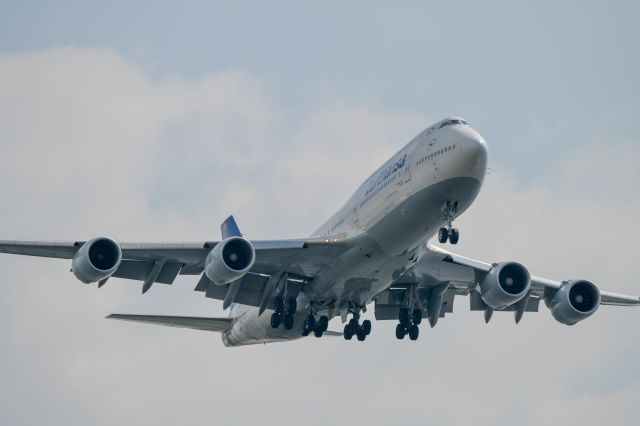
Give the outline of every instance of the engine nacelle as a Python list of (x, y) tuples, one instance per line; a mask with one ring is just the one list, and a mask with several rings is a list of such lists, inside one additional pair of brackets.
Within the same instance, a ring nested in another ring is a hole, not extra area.
[(574, 280), (566, 283), (551, 297), (547, 304), (554, 318), (561, 323), (567, 325), (572, 325), (591, 316), (599, 307), (601, 298), (599, 289), (591, 282), (584, 280)]
[(85, 283), (93, 283), (109, 277), (118, 269), (122, 259), (122, 252), (120, 246), (114, 241), (108, 238), (95, 238), (82, 245), (75, 255), (72, 261), (72, 270), (77, 279)]
[(207, 256), (204, 267), (205, 273), (211, 282), (217, 285), (222, 285), (227, 284), (245, 275), (252, 267), (255, 261), (255, 251), (251, 243), (242, 237), (231, 237), (222, 241), (215, 246)]
[(522, 299), (529, 291), (531, 284), (531, 280), (529, 272), (523, 265), (513, 262), (503, 262), (494, 267), (486, 276), (480, 285), (482, 300), (490, 307), (494, 309), (501, 309), (511, 305)]

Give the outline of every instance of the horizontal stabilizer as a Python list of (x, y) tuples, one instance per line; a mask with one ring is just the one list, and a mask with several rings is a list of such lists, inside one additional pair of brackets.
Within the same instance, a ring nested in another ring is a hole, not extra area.
[(146, 323), (173, 327), (195, 329), (200, 330), (219, 332), (225, 332), (231, 327), (233, 319), (229, 318), (190, 317), (174, 316), (140, 315), (112, 314), (106, 317), (112, 319)]

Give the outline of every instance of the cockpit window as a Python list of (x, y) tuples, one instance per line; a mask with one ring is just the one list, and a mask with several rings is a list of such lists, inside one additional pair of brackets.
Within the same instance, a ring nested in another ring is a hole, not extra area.
[(439, 127), (439, 129), (440, 129), (447, 126), (454, 125), (468, 125), (468, 123), (464, 120), (452, 119), (454, 120), (448, 120), (443, 122)]

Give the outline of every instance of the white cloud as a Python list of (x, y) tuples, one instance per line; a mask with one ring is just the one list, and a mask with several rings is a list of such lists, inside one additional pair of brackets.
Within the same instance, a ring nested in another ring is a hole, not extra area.
[[(607, 419), (630, 425), (637, 398), (640, 372), (634, 359), (620, 354), (639, 352), (640, 343), (631, 326), (640, 312), (606, 307), (591, 320), (570, 328), (555, 323), (544, 308), (540, 314), (528, 314), (517, 328), (510, 314), (498, 315), (486, 326), (480, 314), (468, 312), (466, 299), (456, 300), (455, 315), (443, 319), (434, 330), (423, 328), (419, 343), (396, 342), (392, 324), (376, 323), (373, 337), (364, 344), (328, 339), (237, 349), (225, 349), (216, 334), (131, 325), (102, 320), (110, 312), (132, 312), (219, 315), (221, 305), (193, 292), (194, 280), (181, 278), (172, 287), (158, 285), (142, 297), (139, 284), (114, 280), (101, 290), (76, 282), (61, 261), (1, 256), (3, 284), (0, 308), (0, 422), (10, 424), (114, 424), (167, 424), (215, 421), (225, 424), (288, 423), (366, 422), (371, 424), (414, 423), (534, 424), (561, 419), (568, 424), (600, 424)], [(2, 238), (79, 239), (105, 234), (126, 240), (216, 239), (220, 220), (234, 212), (251, 238), (302, 236), (308, 233), (348, 197), (353, 189), (386, 158), (433, 119), (339, 99), (327, 99), (300, 115), (290, 114), (260, 80), (238, 69), (195, 79), (151, 78), (112, 49), (65, 48), (0, 57), (0, 197), (4, 201), (0, 218)], [(586, 277), (607, 289), (635, 293), (635, 246), (638, 237), (637, 145), (586, 146), (540, 179), (523, 185), (506, 170), (490, 176), (476, 204), (461, 219), (461, 253), (489, 260), (520, 259), (536, 273), (556, 278)]]

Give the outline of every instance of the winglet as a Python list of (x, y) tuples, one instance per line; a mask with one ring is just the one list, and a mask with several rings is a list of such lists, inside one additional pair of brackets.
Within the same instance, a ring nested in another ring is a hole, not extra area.
[(238, 236), (242, 236), (238, 226), (232, 214), (222, 223), (221, 228), (222, 239), (226, 239), (230, 237)]

